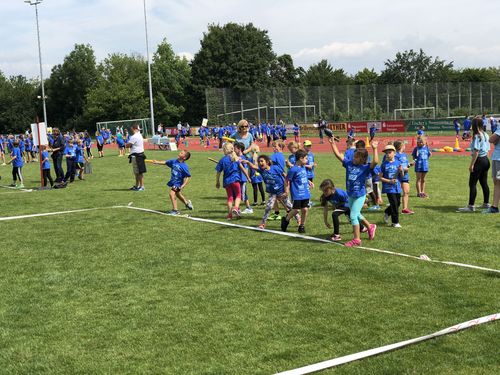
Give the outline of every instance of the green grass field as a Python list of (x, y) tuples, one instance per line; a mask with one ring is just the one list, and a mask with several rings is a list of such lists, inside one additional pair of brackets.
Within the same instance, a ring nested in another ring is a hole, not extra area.
[[(0, 222), (0, 373), (67, 373), (269, 374), (421, 336), (467, 320), (500, 312), (500, 274), (451, 266), (264, 233), (125, 209), (105, 208), (132, 202), (134, 206), (164, 211), (171, 209), (166, 184), (171, 173), (166, 166), (148, 166), (145, 192), (130, 192), (134, 177), (126, 159), (115, 157), (111, 150), (104, 159), (93, 159), (94, 173), (62, 190), (24, 192), (0, 189), (0, 217), (98, 207), (102, 210)], [(366, 213), (368, 219), (380, 225), (375, 241), (364, 240), (362, 245), (415, 255), (500, 269), (499, 215), (457, 214), (455, 209), (468, 203), (468, 156), (432, 156), (427, 190), (432, 198), (424, 200), (411, 196), (410, 205), (417, 214), (401, 217), (402, 230), (384, 227), (381, 213)], [(330, 370), (342, 374), (496, 374), (500, 372), (500, 326), (498, 321)], [(225, 221), (225, 191), (215, 189), (214, 165), (206, 156), (219, 157), (218, 153), (194, 153), (189, 163), (193, 179), (184, 192), (196, 207), (193, 216)], [(332, 155), (318, 155), (317, 182), (329, 177), (343, 187), (345, 171)], [(324, 238), (331, 232), (323, 226), (322, 207), (312, 208), (306, 227), (307, 235)], [(35, 163), (25, 167), (26, 187), (36, 187), (39, 174)], [(255, 213), (240, 220), (239, 224), (258, 226), (262, 212), (260, 207)], [(148, 151), (148, 158), (163, 159), (176, 157), (172, 152)], [(0, 167), (2, 186), (10, 182), (10, 167)], [(351, 228), (343, 218), (342, 238), (350, 239)], [(268, 229), (279, 229), (279, 222), (268, 222)], [(320, 190), (314, 189), (313, 196), (317, 203)]]

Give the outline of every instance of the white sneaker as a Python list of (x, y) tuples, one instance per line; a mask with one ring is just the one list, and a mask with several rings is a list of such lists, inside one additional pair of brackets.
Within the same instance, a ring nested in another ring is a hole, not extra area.
[(475, 207), (473, 206), (467, 206), (459, 208), (458, 208), (457, 212), (475, 212)]
[(254, 212), (252, 208), (247, 208), (241, 212), (243, 213), (241, 214), (253, 214)]
[(188, 200), (185, 206), (190, 210), (193, 210), (194, 208), (192, 204), (191, 200)]
[(392, 227), (395, 228), (402, 228), (402, 226), (398, 223), (394, 224), (392, 224)]
[(388, 224), (389, 222), (389, 215), (385, 213), (384, 214), (384, 218), (383, 220), (385, 224)]

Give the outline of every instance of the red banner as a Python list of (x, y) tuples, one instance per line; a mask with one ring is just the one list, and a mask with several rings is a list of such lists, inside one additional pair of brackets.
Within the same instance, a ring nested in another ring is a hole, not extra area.
[(369, 121), (351, 122), (347, 123), (347, 130), (353, 129), (355, 133), (369, 133), (369, 130), (374, 124), (378, 132), (405, 132), (405, 125), (404, 121), (394, 121), (390, 120), (388, 121)]

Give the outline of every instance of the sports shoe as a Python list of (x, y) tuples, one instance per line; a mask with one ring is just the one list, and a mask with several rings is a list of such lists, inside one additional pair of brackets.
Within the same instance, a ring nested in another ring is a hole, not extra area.
[(475, 207), (473, 206), (467, 206), (459, 208), (456, 210), (459, 212), (465, 212), (463, 213), (471, 212), (475, 212)]
[(252, 202), (252, 206), (255, 206), (253, 207), (258, 206), (258, 202), (254, 202), (253, 204)]
[(411, 210), (407, 208), (408, 209), (403, 209), (401, 213), (404, 214), (410, 215), (414, 214), (414, 211)]
[(143, 186), (139, 187), (134, 191), (145, 191), (145, 187)]
[(168, 215), (177, 216), (175, 215), (180, 215), (180, 211), (178, 210), (170, 210), (172, 211), (168, 211), (167, 214)]
[(265, 229), (265, 225), (266, 224), (262, 223), (257, 227), (260, 229)]
[(139, 188), (136, 186), (134, 186), (129, 189), (130, 190), (135, 191)]
[(398, 223), (393, 223), (392, 226), (394, 228), (402, 228), (402, 226)]
[(298, 233), (305, 233), (305, 229), (304, 225), (299, 225), (298, 228)]
[(377, 211), (381, 209), (379, 205), (375, 205), (370, 207), (369, 206), (368, 211)]
[(332, 235), (329, 239), (332, 241), (341, 241), (341, 236), (339, 234), (336, 234)]
[(232, 220), (233, 219), (233, 215), (231, 213), (227, 215), (227, 220)]
[(361, 245), (361, 240), (354, 239), (352, 240), (345, 243), (344, 242), (344, 246), (349, 247), (356, 247)]
[(241, 212), (239, 208), (238, 209), (234, 208), (232, 211), (232, 213), (235, 217), (236, 216), (237, 219), (241, 218)]
[(187, 209), (192, 210), (194, 209), (193, 205), (191, 201), (192, 200), (188, 200), (185, 206), (186, 206)]
[(278, 214), (274, 213), (270, 215), (269, 220), (280, 220), (283, 218)]
[(8, 186), (10, 187), (16, 187), (16, 183), (13, 183)]
[(288, 224), (289, 226), (289, 221), (285, 218), (287, 217), (282, 217), (281, 220), (281, 230), (284, 232), (288, 231), (287, 230)]
[(388, 224), (389, 222), (389, 215), (386, 213), (384, 213), (384, 217), (383, 220), (385, 224)]
[(21, 185), (17, 185), (16, 188), (21, 189), (23, 189), (25, 187), (24, 184), (19, 184)]
[(373, 240), (375, 238), (376, 228), (377, 230), (377, 225), (375, 224), (370, 224), (369, 228), (368, 229), (368, 236), (369, 240)]
[(246, 208), (246, 209), (242, 211), (242, 214), (253, 214), (253, 209), (249, 207)]
[(360, 233), (364, 233), (368, 232), (368, 228), (364, 226), (363, 225), (360, 229)]
[(2, 166), (6, 166), (6, 163), (2, 163)]
[(482, 211), (482, 214), (497, 214), (499, 213), (499, 209), (496, 207), (491, 206), (491, 207), (488, 208)]
[(485, 204), (481, 205), (481, 208), (486, 209), (490, 208), (492, 206), (488, 203), (483, 203)]

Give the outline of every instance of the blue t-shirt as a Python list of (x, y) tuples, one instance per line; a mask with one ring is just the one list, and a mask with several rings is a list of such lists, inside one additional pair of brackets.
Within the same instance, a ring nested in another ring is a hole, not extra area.
[(464, 131), (470, 131), (471, 127), (471, 121), (468, 117), (467, 119), (465, 119), (463, 123)]
[(12, 163), (13, 167), (17, 167), (18, 168), (23, 167), (24, 163), (21, 151), (19, 147), (14, 147), (12, 151), (12, 157), (16, 157), (14, 161)]
[(478, 136), (480, 135), (475, 135), (470, 145), (471, 150), (473, 153), (476, 149), (478, 152), (478, 157), (483, 157), (487, 156), (490, 150), (490, 147), (489, 138), (488, 134), (484, 132), (482, 137)]
[(42, 163), (42, 169), (45, 170), (50, 169), (50, 166), (49, 155), (48, 151), (42, 151), (42, 160), (46, 160)]
[(81, 147), (77, 145), (77, 146), (74, 147), (75, 151), (75, 158), (77, 163), (84, 163), (84, 154), (83, 147)]
[(292, 168), (290, 168), (287, 174), (287, 180), (290, 181), (290, 190), (292, 201), (310, 199), (310, 190), (309, 185), (308, 174), (305, 166), (294, 165)]
[(100, 146), (101, 145), (104, 144), (104, 139), (102, 135), (98, 135), (97, 137), (96, 135), (96, 140)]
[(377, 130), (378, 129), (374, 126), (372, 127), (370, 127), (369, 132), (370, 136), (372, 137), (376, 134)]
[(371, 171), (370, 173), (372, 178), (372, 182), (374, 183), (378, 183), (380, 180), (380, 176), (378, 175), (382, 172), (381, 171), (380, 165), (377, 164)]
[(428, 172), (429, 168), (429, 162), (430, 152), (427, 146), (423, 145), (425, 146), (419, 147), (415, 147), (412, 153), (412, 156), (415, 161), (415, 172)]
[(298, 125), (294, 125), (293, 127), (293, 131), (294, 135), (299, 135), (299, 133), (300, 129)]
[(255, 169), (250, 169), (250, 173), (251, 183), (254, 184), (263, 182), (263, 180), (262, 176), (259, 172), (254, 170)]
[(285, 178), (283, 172), (279, 167), (275, 165), (271, 165), (269, 170), (259, 168), (259, 171), (266, 186), (266, 191), (270, 194), (275, 194), (279, 195), (284, 193), (285, 188), (284, 183), (285, 185)]
[(354, 156), (354, 154), (356, 150), (355, 148), (350, 148), (346, 150), (344, 154), (344, 162), (347, 161), (352, 161)]
[(346, 169), (347, 176), (346, 181), (346, 189), (349, 197), (356, 198), (366, 195), (365, 183), (370, 173), (370, 164), (355, 165), (352, 160), (344, 160), (343, 165)]
[(295, 165), (296, 163), (296, 158), (295, 154), (291, 154), (290, 156), (289, 154), (288, 160), (290, 164)]
[(388, 182), (382, 182), (382, 193), (401, 193), (401, 186), (399, 178), (398, 170), (401, 165), (400, 161), (395, 158), (391, 163), (387, 160), (384, 161), (381, 166), (381, 174), (384, 178), (388, 179), (392, 179), (396, 178), (396, 184), (386, 183)]
[(331, 203), (334, 207), (339, 208), (349, 208), (348, 200), (348, 196), (346, 192), (343, 190), (339, 188), (335, 188), (335, 193), (334, 193), (328, 197), (327, 196), (327, 201)]
[(282, 170), (284, 173), (285, 167), (285, 160), (284, 156), (282, 152), (273, 152), (275, 153), (271, 154), (270, 159), (272, 161), (273, 165), (275, 165), (279, 166)]
[[(500, 142), (499, 142), (494, 146), (494, 150), (491, 156), (491, 160), (495, 160), (499, 161), (500, 159)], [(496, 135), (500, 137), (500, 129), (496, 129), (498, 130), (495, 133)]]
[(232, 162), (230, 156), (226, 155), (219, 161), (215, 169), (218, 172), (223, 172), (223, 188), (235, 182), (239, 182), (241, 180), (240, 165), (239, 161)]
[(165, 162), (166, 165), (171, 168), (171, 178), (167, 185), (171, 187), (179, 187), (183, 184), (184, 178), (191, 176), (188, 166), (185, 162), (180, 162), (176, 159), (172, 159)]
[(69, 146), (69, 145), (65, 147), (64, 151), (64, 155), (68, 158), (75, 159), (76, 154), (75, 151), (75, 147), (73, 146)]
[[(403, 167), (403, 169), (408, 168), (410, 164), (407, 155), (404, 153), (402, 153), (396, 152), (395, 159), (398, 160)], [(409, 172), (407, 171), (405, 171), (403, 176), (398, 177), (401, 181), (406, 183), (409, 182)]]
[(314, 177), (314, 154), (311, 152), (309, 152), (307, 156), (307, 164), (309, 165), (313, 165), (312, 168), (306, 168), (307, 176), (307, 178), (312, 180)]

